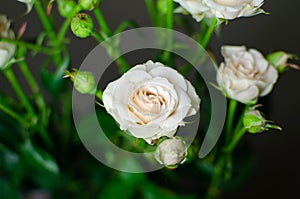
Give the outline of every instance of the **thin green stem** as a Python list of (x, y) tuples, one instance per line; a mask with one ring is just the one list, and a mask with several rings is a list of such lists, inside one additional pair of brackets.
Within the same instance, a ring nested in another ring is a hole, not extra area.
[(33, 108), (32, 107), (32, 106), (28, 100), (26, 95), (23, 91), (16, 77), (11, 69), (6, 69), (8, 70), (4, 70), (4, 73), (6, 77), (9, 81), (11, 85), (15, 91), (17, 95), (30, 115), (30, 117), (35, 117), (35, 113)]
[(50, 23), (49, 18), (46, 13), (46, 12), (43, 7), (40, 0), (36, 0), (35, 4), (35, 8), (44, 27), (46, 31), (46, 32), (50, 39), (53, 46), (56, 46), (57, 43), (56, 36), (53, 25)]
[[(111, 46), (109, 46), (105, 49), (109, 51), (108, 48), (114, 48), (113, 53), (111, 52), (108, 54), (113, 58), (114, 58), (120, 69), (120, 72), (124, 73), (125, 72), (129, 70), (130, 66), (127, 61), (124, 57), (120, 55), (120, 53), (117, 48), (118, 47)], [(99, 43), (103, 42), (104, 38), (98, 33), (96, 32), (92, 32), (91, 34)]]
[[(60, 44), (57, 38), (57, 36), (55, 32), (54, 28), (50, 21), (48, 16), (47, 16), (46, 12), (43, 7), (40, 0), (36, 0), (35, 4), (35, 8), (43, 25), (46, 32), (49, 37), (51, 43), (54, 48), (55, 46), (55, 49), (59, 49), (60, 48)], [(56, 64), (58, 65), (60, 64), (62, 60), (61, 61), (61, 56), (54, 55), (53, 58)]]
[(31, 43), (30, 43), (23, 41), (17, 40), (6, 38), (0, 38), (1, 43), (2, 42), (5, 42), (18, 45), (20, 46), (24, 46), (29, 49), (39, 52), (43, 52), (42, 53), (50, 55), (55, 53), (55, 51), (51, 49), (47, 48)]
[(243, 126), (240, 130), (239, 128), (239, 131), (234, 135), (232, 140), (225, 149), (226, 152), (231, 153), (235, 148), (237, 144), (246, 132), (246, 130)]
[(234, 134), (233, 133), (233, 128), (234, 118), (236, 110), (238, 104), (236, 100), (230, 99), (229, 105), (227, 118), (226, 123), (226, 142), (227, 144), (230, 138), (230, 135)]
[(214, 173), (211, 179), (208, 190), (206, 194), (205, 199), (215, 199), (219, 197), (220, 195), (219, 185), (220, 185), (222, 177), (223, 171), (224, 165), (225, 167), (225, 162), (226, 158), (225, 156), (221, 156), (219, 160), (218, 160), (214, 170)]
[(146, 5), (151, 18), (151, 22), (152, 20), (153, 25), (158, 26), (157, 13), (155, 5), (153, 1), (154, 0), (145, 0)]
[(26, 126), (28, 126), (27, 122), (24, 120), (25, 119), (14, 112), (14, 111), (8, 108), (2, 104), (0, 102), (0, 110), (1, 110), (5, 113), (19, 122), (23, 125)]
[(104, 38), (98, 33), (94, 31), (91, 33), (92, 38), (93, 37), (100, 43), (104, 41)]
[(72, 14), (66, 19), (61, 27), (57, 37), (57, 40), (59, 44), (63, 43), (63, 41), (68, 30), (71, 22), (75, 14), (76, 15), (79, 11), (80, 13), (81, 7), (80, 5), (77, 5), (73, 10)]
[(112, 33), (104, 17), (102, 12), (99, 7), (98, 7), (94, 9), (94, 13), (97, 21), (101, 27), (102, 31), (103, 32), (104, 32), (106, 37), (110, 37), (112, 34)]
[(167, 3), (166, 23), (166, 28), (169, 29), (167, 37), (167, 47), (163, 54), (162, 58), (166, 63), (167, 64), (171, 64), (170, 61), (170, 57), (171, 55), (169, 50), (171, 50), (173, 42), (173, 35), (171, 30), (173, 29), (173, 13), (174, 5), (173, 0), (168, 0)]
[(206, 49), (209, 42), (216, 26), (217, 24), (217, 20), (218, 19), (214, 18), (211, 23), (204, 36), (200, 43), (204, 49)]
[(22, 62), (19, 62), (20, 69), (28, 83), (33, 93), (34, 93), (37, 105), (39, 108), (41, 112), (45, 111), (46, 107), (46, 105), (43, 97), (39, 87), (38, 84), (34, 78), (25, 61), (20, 61)]

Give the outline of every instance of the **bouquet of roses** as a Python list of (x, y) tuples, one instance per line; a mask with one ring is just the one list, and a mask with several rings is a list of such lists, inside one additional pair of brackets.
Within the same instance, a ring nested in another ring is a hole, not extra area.
[[(209, 46), (212, 35), (218, 35), (221, 27), (240, 17), (248, 17), (260, 14), (269, 14), (262, 9), (264, 0), (144, 0), (145, 4), (154, 27), (141, 27), (134, 21), (126, 19), (113, 29), (108, 26), (109, 17), (104, 17), (101, 6), (104, 2), (97, 0), (17, 0), (26, 5), (26, 11), (17, 21), (12, 21), (4, 14), (0, 14), (0, 73), (6, 79), (0, 91), (0, 198), (163, 198), (219, 198), (228, 189), (234, 189), (248, 171), (247, 166), (252, 158), (247, 147), (241, 140), (246, 133), (257, 134), (273, 129), (280, 131), (282, 127), (268, 118), (262, 111), (264, 102), (261, 98), (269, 94), (282, 73), (291, 68), (300, 69), (297, 65), (290, 62), (297, 56), (280, 50), (264, 56), (259, 50), (244, 46), (224, 45), (220, 50), (224, 60), (219, 64)], [(99, 45), (92, 50), (81, 64), (72, 62), (72, 49), (68, 46), (75, 40), (90, 41)], [(28, 27), (35, 24), (26, 21), (26, 17), (35, 15), (44, 28), (32, 39), (27, 38)], [(167, 187), (161, 181), (162, 177), (169, 183)], [(186, 187), (177, 191), (177, 186)], [(184, 186), (181, 182), (193, 184)]]

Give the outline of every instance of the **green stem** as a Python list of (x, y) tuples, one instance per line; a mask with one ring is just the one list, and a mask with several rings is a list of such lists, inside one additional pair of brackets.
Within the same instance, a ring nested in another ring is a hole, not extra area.
[(168, 0), (167, 3), (166, 23), (166, 28), (169, 29), (167, 37), (167, 47), (163, 54), (162, 58), (166, 63), (167, 64), (171, 64), (170, 61), (170, 57), (171, 55), (169, 50), (171, 50), (173, 42), (173, 35), (171, 30), (173, 29), (173, 10), (174, 5), (173, 0)]
[(215, 167), (214, 173), (211, 179), (207, 193), (205, 197), (205, 199), (214, 199), (219, 198), (220, 194), (219, 186), (221, 182), (223, 171), (223, 170), (225, 163), (226, 158), (225, 156), (221, 156), (217, 163)]
[(57, 42), (56, 36), (53, 25), (51, 24), (47, 15), (42, 5), (40, 0), (36, 0), (35, 5), (36, 10), (43, 25), (46, 31), (46, 32), (50, 39), (53, 46), (56, 46)]
[(146, 5), (151, 18), (151, 22), (152, 20), (153, 25), (158, 26), (157, 13), (155, 5), (153, 1), (154, 0), (145, 0)]
[(63, 44), (63, 41), (68, 30), (71, 22), (75, 14), (76, 15), (79, 11), (80, 13), (81, 7), (80, 5), (77, 5), (73, 10), (72, 14), (64, 21), (63, 25), (62, 25), (57, 37), (57, 43), (61, 44), (62, 42)]
[[(51, 43), (54, 48), (55, 46), (55, 49), (60, 49), (60, 44), (57, 38), (54, 28), (49, 19), (49, 18), (46, 13), (42, 5), (40, 0), (36, 0), (35, 3), (35, 8), (37, 12), (46, 32), (49, 37)], [(54, 57), (53, 55), (54, 62), (55, 60), (56, 65), (59, 65), (60, 64), (62, 60), (61, 61), (61, 56), (55, 55)]]
[(24, 120), (25, 119), (14, 112), (14, 111), (6, 107), (2, 104), (0, 102), (0, 110), (1, 110), (5, 113), (19, 122), (23, 125), (26, 126), (28, 126), (27, 122)]
[(33, 107), (32, 109), (32, 105), (29, 102), (26, 95), (23, 91), (19, 83), (12, 70), (10, 69), (8, 69), (4, 71), (5, 76), (6, 76), (9, 81), (11, 85), (15, 91), (20, 100), (23, 104), (26, 109), (30, 115), (30, 117), (35, 117), (35, 113)]
[(231, 153), (232, 153), (232, 152), (235, 148), (237, 144), (246, 132), (246, 130), (243, 126), (234, 136), (232, 140), (225, 149), (226, 152)]
[(204, 49), (206, 49), (209, 42), (216, 26), (217, 24), (217, 20), (218, 19), (214, 18), (211, 23), (204, 36), (200, 43)]
[[(94, 9), (94, 13), (97, 21), (101, 27), (102, 31), (103, 32), (104, 32), (106, 37), (110, 37), (112, 34), (112, 33), (104, 17), (102, 12), (99, 7), (98, 7)], [(104, 39), (106, 39), (105, 37)]]
[(50, 55), (55, 53), (55, 51), (51, 49), (47, 48), (34, 44), (23, 41), (17, 40), (6, 38), (0, 38), (1, 43), (2, 42), (5, 42), (18, 45), (21, 46), (23, 46), (27, 48), (35, 51), (45, 53), (43, 54), (48, 54)]
[(100, 100), (102, 101), (103, 92), (99, 89), (97, 89), (96, 93), (96, 97)]
[(22, 72), (30, 87), (34, 94), (36, 98), (36, 102), (38, 106), (40, 109), (44, 109), (46, 105), (43, 97), (40, 91), (39, 87), (32, 74), (28, 68), (27, 63), (23, 61), (19, 63), (20, 69)]
[(236, 110), (238, 104), (236, 100), (230, 99), (229, 105), (228, 114), (226, 122), (226, 142), (227, 144), (230, 138), (230, 135), (234, 134), (233, 133), (233, 128), (234, 118)]
[(94, 31), (91, 33), (92, 38), (93, 37), (100, 43), (104, 41), (104, 38), (98, 33)]
[[(129, 70), (130, 66), (127, 61), (123, 56), (120, 56), (120, 54), (117, 48), (118, 47), (110, 46), (109, 47), (105, 49), (108, 50), (108, 48), (115, 48), (113, 53), (109, 53), (109, 54), (113, 59), (117, 59), (115, 61), (118, 65), (120, 69), (120, 72), (124, 73), (125, 72)], [(98, 33), (96, 32), (92, 32), (91, 34), (99, 43), (103, 42), (104, 38)]]

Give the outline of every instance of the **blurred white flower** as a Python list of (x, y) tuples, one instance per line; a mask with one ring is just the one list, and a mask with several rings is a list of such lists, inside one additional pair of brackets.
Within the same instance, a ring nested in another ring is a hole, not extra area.
[[(15, 52), (16, 48), (15, 44), (13, 44), (5, 42), (0, 41), (0, 68), (5, 66), (10, 60), (13, 56)], [(5, 15), (0, 15), (0, 36), (1, 38), (5, 38), (14, 39), (15, 37), (14, 31), (10, 29), (10, 22)]]
[(168, 168), (176, 168), (177, 166), (185, 161), (187, 154), (187, 148), (184, 141), (181, 137), (173, 137), (173, 138), (165, 140), (159, 144), (156, 150), (155, 154), (155, 158), (159, 163), (164, 165)]
[(29, 13), (32, 9), (33, 6), (35, 2), (35, 0), (16, 0), (22, 3), (26, 4), (27, 8), (26, 14), (27, 13)]
[(260, 8), (264, 1), (262, 0), (173, 0), (177, 2), (188, 12), (198, 21), (200, 21), (204, 18), (215, 18), (227, 20), (231, 20), (240, 17), (246, 17), (251, 16), (265, 12)]
[(221, 50), (222, 54), (225, 59), (225, 63), (221, 63), (217, 75), (217, 81), (219, 85), (226, 92), (227, 96), (243, 103), (248, 103), (253, 101), (260, 97), (264, 96), (270, 93), (278, 77), (278, 73), (276, 69), (271, 65), (268, 62), (261, 53), (254, 49), (247, 51), (246, 47), (242, 46), (223, 46)]
[(160, 63), (149, 61), (147, 63), (138, 65), (132, 68), (120, 78), (108, 84), (107, 88), (103, 91), (103, 101), (106, 109), (114, 118), (119, 123), (121, 130), (127, 130), (135, 137), (144, 139), (149, 143), (153, 143), (153, 140), (157, 139), (163, 136), (172, 137), (176, 133), (178, 126), (185, 124), (183, 118), (196, 114), (198, 112), (200, 104), (200, 99), (191, 83), (175, 70)]

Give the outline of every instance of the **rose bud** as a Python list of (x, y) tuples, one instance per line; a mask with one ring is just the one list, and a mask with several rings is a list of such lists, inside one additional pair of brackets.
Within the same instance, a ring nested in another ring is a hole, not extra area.
[(243, 123), (245, 127), (248, 131), (250, 133), (259, 133), (263, 132), (265, 127), (266, 121), (266, 120), (263, 115), (262, 115), (260, 111), (256, 110), (252, 110), (245, 113), (243, 120)]
[(168, 168), (173, 169), (177, 167), (177, 166), (185, 161), (187, 154), (187, 148), (186, 148), (184, 140), (180, 137), (172, 137), (174, 138), (167, 139), (160, 143), (156, 150), (155, 154), (155, 158), (159, 163), (164, 165)]
[(92, 10), (96, 7), (99, 6), (100, 2), (101, 4), (101, 0), (80, 0), (79, 3), (82, 8), (86, 10)]
[(276, 68), (279, 73), (283, 73), (284, 72), (289, 68), (293, 68), (299, 70), (300, 70), (300, 67), (294, 64), (288, 63), (288, 60), (291, 59), (297, 59), (297, 56), (293, 55), (294, 54), (289, 54), (285, 52), (281, 51), (276, 52), (272, 53), (267, 56), (267, 60)]
[(263, 133), (261, 132), (271, 129), (269, 128), (273, 129), (282, 130), (280, 127), (274, 124), (270, 124), (268, 120), (266, 120), (263, 113), (254, 109), (258, 106), (253, 106), (255, 107), (251, 107), (245, 114), (243, 120), (243, 124), (249, 133), (254, 133), (252, 134), (259, 133)]
[(87, 71), (79, 71), (75, 70), (75, 71), (71, 73), (67, 71), (65, 76), (63, 77), (70, 77), (73, 82), (74, 82), (74, 86), (77, 91), (83, 94), (95, 94), (96, 92), (96, 88), (97, 88), (95, 79), (92, 73)]
[(89, 37), (92, 32), (94, 28), (94, 24), (92, 18), (88, 15), (84, 13), (79, 13), (72, 19), (71, 24), (71, 28), (72, 32), (78, 37), (83, 38)]
[(70, 17), (68, 16), (72, 15), (72, 13), (76, 6), (76, 3), (72, 0), (58, 0), (58, 10), (61, 16), (64, 17)]

